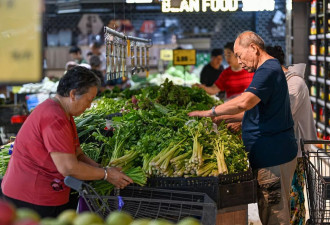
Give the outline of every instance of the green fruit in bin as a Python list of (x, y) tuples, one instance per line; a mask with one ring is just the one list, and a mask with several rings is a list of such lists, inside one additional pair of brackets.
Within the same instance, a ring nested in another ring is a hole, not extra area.
[(106, 224), (109, 225), (130, 225), (132, 223), (133, 219), (131, 215), (125, 212), (121, 211), (114, 211), (113, 213), (112, 211), (106, 219)]
[(73, 224), (68, 222), (62, 221), (60, 221), (55, 218), (44, 218), (40, 221), (40, 225), (71, 225)]
[(94, 223), (103, 223), (103, 219), (98, 215), (92, 212), (85, 212), (81, 214), (78, 214), (76, 218), (74, 219), (73, 224), (74, 225), (90, 225)]
[(29, 218), (25, 219), (22, 219), (14, 223), (14, 225), (39, 225), (39, 222)]
[(59, 221), (66, 222), (72, 224), (75, 219), (77, 216), (76, 211), (72, 209), (68, 209), (70, 210), (66, 210), (61, 213), (60, 212), (60, 216), (59, 214), (57, 218), (58, 220)]
[(34, 210), (27, 208), (18, 208), (16, 211), (16, 219), (17, 221), (26, 219), (30, 219), (38, 222), (39, 220), (40, 222), (40, 217)]
[(150, 221), (148, 225), (173, 225), (173, 223), (169, 221), (162, 219), (156, 219), (158, 220), (154, 220)]
[(191, 217), (187, 217), (179, 221), (180, 222), (176, 224), (178, 225), (201, 225), (201, 223), (196, 219)]
[(54, 225), (57, 221), (57, 219), (53, 218), (45, 217), (47, 218), (43, 218), (40, 222), (40, 225)]
[(137, 219), (133, 221), (130, 225), (149, 225), (149, 221), (150, 223), (151, 219), (142, 218), (144, 219)]

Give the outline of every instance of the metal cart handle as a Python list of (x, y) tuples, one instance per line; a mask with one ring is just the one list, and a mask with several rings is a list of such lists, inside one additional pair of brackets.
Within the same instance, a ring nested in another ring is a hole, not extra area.
[(66, 176), (68, 177), (65, 177), (64, 182), (67, 186), (79, 192), (81, 192), (83, 190), (83, 186), (82, 188), (84, 182), (73, 177), (70, 176)]

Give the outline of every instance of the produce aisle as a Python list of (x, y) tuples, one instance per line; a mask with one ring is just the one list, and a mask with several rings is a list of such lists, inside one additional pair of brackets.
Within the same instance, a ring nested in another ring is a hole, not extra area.
[[(103, 166), (117, 166), (122, 167), (123, 171), (134, 180), (135, 184), (142, 186), (170, 190), (190, 191), (206, 193), (214, 202), (218, 209), (237, 206), (255, 201), (255, 183), (249, 169), (247, 156), (239, 134), (235, 134), (229, 131), (223, 123), (215, 127), (210, 118), (191, 118), (186, 114), (193, 110), (205, 110), (216, 104), (222, 104), (208, 95), (201, 89), (178, 86), (167, 80), (160, 86), (150, 86), (142, 89), (118, 91), (114, 90), (104, 92), (102, 97), (94, 101), (93, 106), (79, 117), (75, 118), (80, 143), (85, 154)], [(94, 181), (89, 183), (101, 196), (113, 196), (114, 187), (106, 181)], [(5, 146), (1, 153), (1, 167), (0, 174), (3, 175), (12, 152), (13, 143)]]

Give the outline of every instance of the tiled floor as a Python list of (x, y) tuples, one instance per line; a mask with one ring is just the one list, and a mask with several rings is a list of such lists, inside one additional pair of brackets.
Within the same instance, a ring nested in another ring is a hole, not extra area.
[(259, 218), (258, 212), (258, 208), (256, 203), (252, 203), (254, 204), (249, 204), (248, 207), (248, 224), (251, 225), (262, 225)]

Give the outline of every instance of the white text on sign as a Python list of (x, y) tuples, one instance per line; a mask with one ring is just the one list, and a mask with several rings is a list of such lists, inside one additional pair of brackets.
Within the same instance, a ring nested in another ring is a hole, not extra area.
[[(238, 0), (181, 0), (179, 7), (173, 7), (172, 0), (162, 0), (162, 12), (167, 13), (172, 12), (170, 13), (183, 12), (206, 12), (209, 10), (215, 12), (224, 11), (222, 12), (231, 11), (237, 11), (239, 7)], [(273, 11), (275, 7), (275, 0), (242, 0), (242, 11)]]

